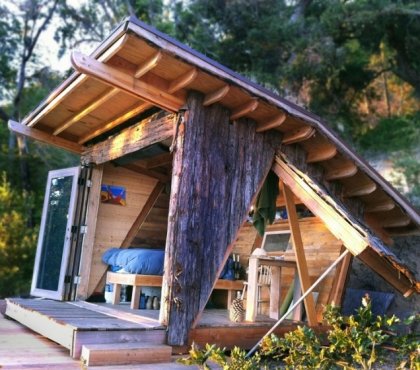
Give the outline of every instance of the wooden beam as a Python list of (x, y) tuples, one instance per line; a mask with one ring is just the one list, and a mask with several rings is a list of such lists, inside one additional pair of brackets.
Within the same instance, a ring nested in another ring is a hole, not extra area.
[(308, 153), (306, 161), (308, 163), (315, 163), (325, 161), (333, 158), (337, 153), (337, 149), (333, 144), (326, 146), (316, 150), (317, 151), (310, 152)]
[(86, 150), (83, 154), (82, 161), (85, 163), (90, 163), (101, 164), (118, 158), (125, 155), (170, 138), (173, 136), (173, 123), (175, 118), (175, 114), (168, 114), (163, 117), (158, 118), (158, 113), (132, 126), (127, 128), (111, 138), (95, 145)]
[(172, 157), (173, 159), (172, 153), (163, 153), (163, 154), (155, 156), (155, 157), (145, 160), (146, 168), (150, 169), (170, 164), (172, 163)]
[(197, 68), (193, 68), (188, 71), (170, 82), (168, 90), (168, 93), (171, 94), (187, 86), (193, 82), (197, 76), (198, 72)]
[(376, 235), (380, 237), (387, 245), (393, 245), (394, 243), (388, 232), (384, 229), (379, 219), (378, 218), (378, 214), (374, 214), (366, 213), (364, 215), (364, 220), (371, 230), (376, 233)]
[[(162, 297), (161, 321), (168, 323), (168, 345), (183, 345), (187, 343), (190, 330), (198, 320), (218, 279), (220, 273), (237, 237), (238, 232), (247, 215), (249, 209), (272, 164), (274, 150), (272, 140), (276, 140), (276, 135), (256, 135), (254, 126), (236, 122), (229, 124), (229, 113), (219, 103), (203, 108), (204, 97), (197, 93), (190, 92), (187, 103), (191, 113), (186, 115), (186, 119), (179, 127), (174, 154), (171, 196), (169, 210)], [(209, 148), (209, 151), (195, 150), (196, 147)], [(219, 160), (215, 162), (213, 153), (217, 153)], [(253, 175), (249, 175), (249, 168), (253, 168)], [(226, 162), (227, 167), (219, 165)]]
[(83, 107), (82, 110), (70, 118), (68, 119), (54, 130), (53, 135), (57, 135), (75, 123), (79, 121), (84, 117), (103, 104), (108, 100), (119, 92), (119, 89), (115, 88), (111, 88), (96, 98), (90, 103)]
[(308, 139), (314, 135), (315, 134), (315, 130), (313, 127), (309, 126), (305, 126), (295, 131), (288, 132), (285, 134), (282, 143), (286, 145), (287, 145), (304, 141)]
[(273, 170), (279, 177), (306, 206), (311, 212), (322, 220), (334, 236), (342, 241), (346, 248), (350, 250), (353, 255), (357, 255), (363, 251), (368, 245), (367, 236), (364, 232), (351, 222), (340, 209), (339, 205), (332, 203), (328, 203), (319, 195), (314, 187), (309, 185), (310, 184), (287, 165), (280, 157), (276, 157), (275, 162), (273, 166)]
[[(281, 182), (282, 191), (285, 199), (289, 225), (291, 232), (292, 242), (295, 254), (297, 266), (302, 292), (303, 294), (310, 288), (312, 284), (310, 280), (301, 233), (300, 230), (298, 218), (295, 205), (293, 200), (294, 194), (284, 182)], [(309, 294), (304, 300), (305, 307), (309, 325), (313, 326), (317, 325), (317, 319), (314, 299), (312, 294)]]
[[(328, 301), (329, 304), (333, 304), (337, 306), (341, 306), (345, 288), (346, 282), (348, 278), (353, 257), (351, 254), (347, 254), (344, 258), (342, 262), (336, 267), (336, 270), (329, 296)], [(340, 255), (347, 249), (343, 246), (340, 251)]]
[(406, 275), (409, 271), (402, 272), (396, 268), (393, 262), (383, 257), (383, 255), (379, 251), (372, 248), (368, 248), (357, 257), (360, 259), (370, 267), (370, 268), (381, 276), (395, 288), (405, 296), (403, 297), (408, 297), (415, 292), (420, 293), (420, 283), (415, 281), (415, 277), (411, 276), (414, 281), (409, 279)]
[(377, 189), (377, 185), (373, 182), (369, 183), (368, 183), (358, 186), (359, 187), (354, 187), (350, 189), (346, 189), (343, 196), (346, 197), (352, 197), (363, 196), (368, 195), (372, 193)]
[(325, 177), (326, 180), (329, 181), (337, 180), (346, 178), (354, 176), (357, 172), (358, 170), (357, 166), (353, 163), (349, 162), (339, 168), (335, 168), (326, 172)]
[(165, 187), (165, 184), (161, 182), (158, 182), (149, 196), (147, 200), (136, 219), (133, 223), (131, 227), (121, 245), (121, 248), (127, 248), (132, 245), (132, 243), (137, 234), (150, 212), (154, 206), (158, 198)]
[(87, 231), (83, 239), (82, 250), (79, 275), (81, 279), (78, 285), (76, 294), (78, 300), (86, 300), (88, 297), (88, 292), (90, 273), (92, 266), (92, 261), (96, 228), (101, 195), (101, 188), (103, 172), (103, 165), (93, 167), (92, 171), (91, 184), (88, 200), (88, 210), (86, 222)]
[(230, 120), (235, 120), (245, 116), (250, 113), (256, 110), (258, 106), (258, 99), (254, 98), (251, 99), (245, 103), (239, 106), (234, 108), (230, 117)]
[(395, 228), (408, 226), (411, 222), (411, 220), (408, 216), (401, 215), (400, 217), (390, 218), (381, 218), (380, 223), (384, 228)]
[(170, 182), (171, 178), (170, 176), (160, 172), (155, 171), (133, 164), (125, 164), (120, 166), (123, 167), (131, 171), (159, 180), (161, 182), (166, 183)]
[(141, 77), (151, 70), (157, 66), (162, 57), (162, 53), (163, 52), (159, 51), (152, 56), (147, 60), (138, 66), (134, 75), (135, 78), (139, 78)]
[(376, 203), (367, 204), (365, 208), (365, 212), (370, 213), (382, 212), (386, 212), (394, 209), (395, 207), (395, 203), (390, 199), (384, 201)]
[(9, 130), (21, 135), (25, 136), (38, 141), (58, 147), (77, 154), (82, 154), (86, 149), (85, 147), (74, 142), (58, 137), (52, 135), (40, 130), (26, 126), (14, 121), (8, 120), (8, 126)]
[[(55, 94), (55, 90), (47, 99), (47, 104), (39, 113), (34, 116), (32, 114), (28, 116), (23, 120), (23, 124), (25, 124), (32, 127), (36, 124), (64, 100), (74, 89), (82, 84), (89, 76), (83, 74), (78, 76), (63, 90), (56, 93)], [(98, 61), (105, 62), (112, 58), (123, 47), (127, 41), (129, 36), (126, 33), (115, 42), (102, 54), (98, 57)]]
[(147, 102), (142, 102), (142, 103), (124, 113), (119, 115), (111, 120), (102, 125), (98, 129), (94, 129), (83, 136), (79, 138), (78, 143), (83, 144), (95, 137), (103, 133), (108, 131), (131, 118), (152, 107), (152, 104)]
[(287, 117), (286, 113), (282, 111), (282, 112), (271, 118), (266, 121), (257, 124), (256, 132), (262, 132), (279, 127), (281, 125), (285, 122)]
[(204, 106), (208, 106), (215, 103), (220, 101), (226, 96), (230, 89), (230, 85), (225, 85), (220, 88), (207, 94), (206, 95), (204, 99), (203, 104)]
[(73, 52), (71, 58), (73, 67), (80, 72), (84, 73), (109, 85), (120, 89), (133, 96), (149, 102), (162, 108), (176, 113), (184, 103), (184, 101), (177, 97), (159, 89), (152, 85), (139, 80), (123, 71), (117, 68), (109, 66), (94, 59), (78, 52)]

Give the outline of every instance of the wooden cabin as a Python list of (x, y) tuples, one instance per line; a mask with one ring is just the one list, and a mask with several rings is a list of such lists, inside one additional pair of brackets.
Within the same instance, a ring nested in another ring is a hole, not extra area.
[[(281, 334), (303, 321), (321, 330), (322, 312), (326, 303), (340, 303), (352, 256), (358, 257), (405, 297), (420, 291), (420, 285), (413, 273), (385, 246), (392, 243), (392, 236), (420, 232), (420, 217), (400, 194), (332, 132), (320, 118), (270, 92), (212, 60), (131, 17), (127, 19), (89, 56), (74, 52), (71, 57), (75, 72), (19, 123), (10, 121), (9, 128), (17, 133), (80, 155), (80, 167), (50, 172), (48, 181), (31, 294), (45, 299), (9, 299), (6, 314), (68, 348), (75, 358), (91, 346), (120, 342), (163, 344), (179, 347), (195, 341), (199, 343), (211, 342), (224, 346), (238, 345), (250, 348), (279, 318), (279, 306), (295, 281), (294, 298), (304, 293), (344, 251), (349, 251), (305, 299), (298, 316), (290, 316), (276, 331)], [(164, 276), (112, 273), (102, 259), (105, 252), (111, 248), (145, 247), (164, 250)], [(249, 218), (270, 170), (279, 177), (280, 192), (275, 201), (278, 216), (260, 237)], [(268, 262), (254, 251), (263, 251), (270, 235), (287, 236), (286, 247), (271, 254), (271, 286), (261, 284), (256, 295), (260, 269), (254, 268)], [(160, 310), (138, 309), (141, 289), (146, 286), (161, 287)], [(236, 294), (245, 290), (247, 322), (230, 322), (227, 309)], [(233, 253), (236, 264), (236, 281), (219, 279), (226, 262)], [(92, 301), (103, 295), (107, 280), (114, 288), (111, 305)], [(132, 285), (131, 303), (120, 303), (120, 289)]]

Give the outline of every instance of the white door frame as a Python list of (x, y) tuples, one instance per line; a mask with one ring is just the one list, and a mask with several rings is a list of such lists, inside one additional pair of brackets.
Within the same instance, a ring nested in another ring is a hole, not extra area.
[[(71, 239), (71, 231), (73, 223), (78, 186), (78, 181), (80, 169), (79, 167), (73, 167), (71, 168), (49, 171), (44, 201), (42, 216), (36, 254), (32, 282), (31, 295), (39, 297), (48, 298), (59, 300), (64, 300), (64, 289), (65, 277), (67, 269)], [(55, 291), (37, 288), (37, 283), (39, 271), (39, 265), (41, 261), (43, 243), (45, 234), (45, 230), (49, 205), (49, 199), (52, 179), (60, 177), (67, 177), (69, 176), (73, 176), (66, 228), (64, 239), (63, 249), (60, 272), (58, 284), (58, 289)]]

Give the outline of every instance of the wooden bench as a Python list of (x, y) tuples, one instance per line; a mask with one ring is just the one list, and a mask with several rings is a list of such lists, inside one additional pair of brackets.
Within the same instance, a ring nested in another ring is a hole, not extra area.
[[(141, 287), (162, 287), (163, 276), (151, 275), (129, 274), (109, 272), (108, 271), (106, 280), (107, 284), (113, 284), (112, 304), (119, 304), (120, 302), (121, 285), (133, 286), (132, 296), (130, 305), (131, 309), (138, 309), (141, 291)], [(244, 280), (236, 280), (234, 281), (230, 280), (218, 279), (214, 288), (214, 289), (227, 290), (228, 295), (227, 298), (227, 305), (229, 309), (231, 303), (235, 296), (235, 291), (242, 291), (244, 284)]]

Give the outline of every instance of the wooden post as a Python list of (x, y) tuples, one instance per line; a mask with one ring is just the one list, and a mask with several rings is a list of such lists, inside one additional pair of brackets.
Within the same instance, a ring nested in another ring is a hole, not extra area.
[(187, 112), (178, 129), (174, 156), (165, 261), (164, 287), (162, 297), (161, 321), (168, 324), (168, 345), (187, 345), (189, 331), (202, 312), (230, 251), (231, 246), (254, 198), (270, 168), (274, 157), (274, 147), (279, 145), (280, 137), (275, 135), (257, 134), (255, 123), (241, 120), (229, 123), (229, 111), (217, 104), (207, 107), (203, 107), (203, 98), (199, 93), (191, 92), (187, 100)]
[[(295, 205), (293, 201), (293, 194), (289, 188), (282, 181), (282, 190), (284, 195), (288, 217), (294, 249), (296, 257), (297, 266), (303, 294), (307, 291), (311, 285), (305, 256), (304, 249), (297, 216)], [(314, 300), (312, 294), (310, 294), (305, 298), (304, 302), (309, 324), (311, 326), (317, 325), (316, 313)]]
[[(350, 269), (353, 258), (352, 254), (348, 254), (338, 266), (337, 266), (332, 286), (328, 300), (329, 304), (334, 304), (338, 306), (341, 306), (344, 291), (347, 279), (348, 279)], [(342, 246), (340, 253), (341, 254), (346, 250), (345, 246)]]
[(78, 286), (76, 295), (78, 300), (84, 300), (88, 298), (89, 294), (88, 289), (94, 249), (94, 244), (99, 205), (100, 205), (100, 196), (103, 171), (103, 165), (92, 167), (91, 188), (88, 201), (88, 210), (86, 222), (87, 228), (87, 232), (83, 240), (79, 275), (81, 278)]

